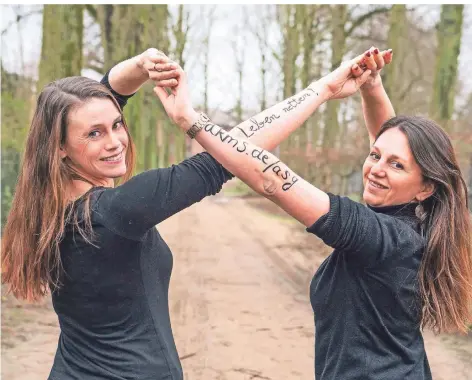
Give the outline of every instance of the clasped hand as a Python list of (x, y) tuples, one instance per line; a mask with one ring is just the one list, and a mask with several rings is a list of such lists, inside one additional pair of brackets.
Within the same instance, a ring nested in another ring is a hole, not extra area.
[[(140, 56), (138, 65), (155, 83), (154, 91), (161, 101), (168, 115), (174, 123), (186, 129), (196, 114), (192, 106), (185, 73), (179, 65), (171, 60), (163, 53), (156, 49), (149, 49)], [(320, 79), (317, 83), (325, 89), (327, 99), (340, 99), (350, 96), (360, 89), (367, 90), (381, 84), (379, 73), (385, 64), (389, 64), (392, 59), (392, 50), (387, 50), (380, 52), (377, 48), (373, 47), (355, 58), (343, 63), (335, 70)], [(167, 93), (166, 88), (171, 90)]]
[(344, 62), (336, 69), (319, 80), (318, 83), (324, 86), (326, 89), (328, 99), (339, 99), (347, 97), (355, 93), (358, 89), (363, 88), (372, 87), (380, 83), (380, 72), (384, 65), (390, 63), (392, 59), (392, 51), (388, 50), (381, 52), (373, 46), (371, 49), (351, 60)]

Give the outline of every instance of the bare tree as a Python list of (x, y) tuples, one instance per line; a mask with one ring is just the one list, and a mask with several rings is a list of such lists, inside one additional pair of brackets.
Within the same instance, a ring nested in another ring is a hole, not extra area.
[(440, 21), (437, 28), (438, 45), (432, 104), (431, 105), (431, 115), (443, 121), (447, 121), (451, 119), (454, 109), (454, 98), (457, 78), (458, 60), (460, 49), (462, 33), (463, 15), (464, 5), (441, 5), (441, 12)]

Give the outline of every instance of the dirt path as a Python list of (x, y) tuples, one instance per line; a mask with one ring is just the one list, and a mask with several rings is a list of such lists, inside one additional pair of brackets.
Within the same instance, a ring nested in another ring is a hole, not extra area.
[[(308, 297), (308, 285), (312, 275), (327, 252), (315, 237), (305, 233), (303, 228), (289, 220), (260, 211), (260, 207), (269, 208), (265, 200), (245, 200), (220, 196), (208, 199), (173, 217), (158, 227), (174, 254), (174, 270), (171, 283), (170, 305), (174, 333), (184, 369), (186, 380), (260, 380), (313, 379), (313, 316)], [(47, 378), (52, 362), (58, 335), (57, 320), (48, 300), (40, 306), (25, 306), (4, 296), (2, 312), (2, 379), (15, 380), (37, 380)], [(435, 380), (472, 380), (472, 339), (452, 336), (438, 337), (426, 334), (427, 349)]]

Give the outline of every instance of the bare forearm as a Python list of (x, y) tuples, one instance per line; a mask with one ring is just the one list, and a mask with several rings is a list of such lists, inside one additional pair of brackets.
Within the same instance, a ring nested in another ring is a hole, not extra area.
[[(257, 192), (276, 203), (288, 213), (306, 226), (312, 225), (315, 221), (329, 210), (329, 200), (328, 195), (302, 179), (276, 157), (263, 148), (255, 145), (251, 142), (239, 137), (230, 134), (218, 126), (209, 122), (197, 135), (196, 140), (217, 160), (228, 170), (242, 180)], [(191, 125), (192, 119), (183, 127), (184, 131)], [(195, 114), (194, 121), (199, 117)]]
[(373, 143), (383, 123), (396, 115), (392, 104), (382, 84), (380, 84), (370, 89), (365, 90), (361, 89), (363, 113), (371, 144)]
[(112, 68), (109, 74), (109, 82), (112, 88), (118, 93), (124, 95), (129, 95), (135, 93), (149, 78), (147, 71), (142, 68), (140, 60), (140, 55), (139, 55), (118, 63)]
[(323, 85), (318, 82), (314, 82), (309, 86), (295, 95), (273, 106), (236, 126), (229, 134), (251, 141), (254, 144), (268, 150), (272, 150), (288, 137), (291, 133), (300, 127), (313, 113), (320, 105), (328, 99), (327, 92)]

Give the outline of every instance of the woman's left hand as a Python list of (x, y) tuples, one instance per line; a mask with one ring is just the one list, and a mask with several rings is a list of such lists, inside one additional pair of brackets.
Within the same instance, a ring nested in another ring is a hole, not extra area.
[[(387, 65), (391, 63), (393, 58), (393, 53), (392, 49), (381, 51), (373, 45), (369, 50), (365, 52), (363, 59), (358, 63), (362, 68), (371, 70), (371, 74), (365, 83), (361, 87), (361, 92), (367, 92), (377, 87), (382, 86), (382, 81), (380, 75), (381, 70)], [(357, 76), (358, 74), (354, 69), (352, 72), (354, 76)]]
[(153, 48), (150, 48), (138, 56), (137, 65), (149, 79), (153, 80), (157, 86), (164, 87), (173, 87), (177, 85), (178, 71), (178, 65), (169, 58), (163, 53), (157, 49)]
[(319, 80), (318, 83), (322, 84), (327, 89), (327, 95), (329, 99), (339, 99), (347, 97), (355, 93), (369, 77), (371, 73), (371, 70), (361, 68), (358, 64), (363, 57), (363, 54), (353, 59), (342, 63), (341, 66)]

